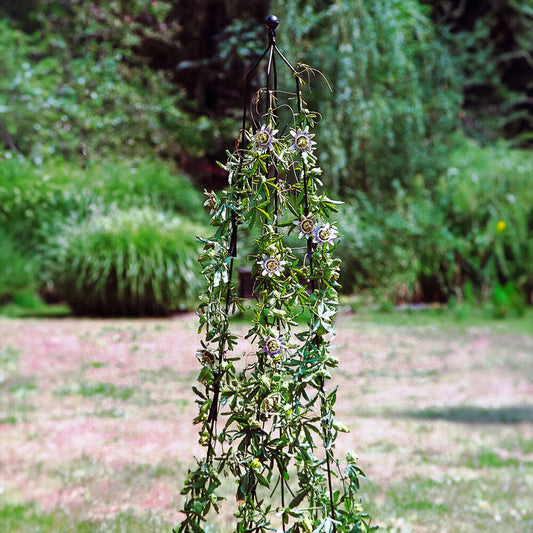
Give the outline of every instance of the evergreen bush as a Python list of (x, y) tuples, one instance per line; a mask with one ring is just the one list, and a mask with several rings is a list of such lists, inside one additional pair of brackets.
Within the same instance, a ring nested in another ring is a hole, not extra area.
[(71, 307), (74, 313), (84, 315), (121, 316), (162, 315), (193, 306), (201, 288), (199, 266), (196, 259), (199, 251), (196, 235), (205, 232), (203, 228), (177, 216), (173, 216), (148, 208), (139, 209), (135, 208), (128, 211), (113, 210), (108, 214), (96, 214), (77, 225), (66, 226), (55, 242), (51, 244), (45, 265), (48, 270), (48, 277), (54, 280), (59, 292)]

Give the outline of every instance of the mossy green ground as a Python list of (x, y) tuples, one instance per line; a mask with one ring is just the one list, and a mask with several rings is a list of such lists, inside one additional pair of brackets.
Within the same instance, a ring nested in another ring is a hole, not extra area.
[[(179, 492), (187, 470), (201, 450), (192, 421), (195, 411), (191, 389), (199, 366), (194, 356), (197, 346), (196, 317), (191, 314), (160, 320), (92, 320), (65, 318), (0, 318), (0, 532), (168, 532), (178, 516), (181, 499)], [(361, 311), (341, 314), (337, 321), (336, 352), (341, 361), (330, 386), (339, 385), (337, 416), (352, 429), (338, 439), (338, 454), (354, 449), (368, 478), (362, 485), (362, 502), (385, 532), (521, 532), (533, 530), (533, 363), (533, 316), (531, 310), (522, 317), (496, 321), (477, 311), (432, 309), (400, 312)], [(231, 533), (232, 483), (227, 486), (228, 504), (212, 532)], [(239, 321), (235, 326), (245, 332), (246, 326)]]

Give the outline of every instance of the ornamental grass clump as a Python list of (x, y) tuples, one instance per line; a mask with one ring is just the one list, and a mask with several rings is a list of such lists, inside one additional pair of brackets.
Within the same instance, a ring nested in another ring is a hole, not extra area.
[[(200, 260), (207, 283), (199, 306), (200, 330), (204, 335), (197, 354), (201, 367), (195, 392), (198, 408), (199, 442), (206, 450), (189, 474), (182, 492), (185, 496), (183, 518), (175, 531), (182, 533), (203, 533), (211, 527), (206, 523), (211, 510), (220, 511), (223, 477), (235, 479), (234, 532), (241, 533), (365, 532), (374, 530), (359, 501), (359, 481), (363, 474), (353, 452), (341, 459), (335, 456), (335, 437), (348, 428), (334, 418), (337, 390), (327, 383), (339, 361), (330, 351), (338, 302), (339, 260), (333, 255), (340, 236), (332, 217), (339, 205), (322, 191), (321, 171), (316, 157), (318, 147), (311, 132), (319, 115), (307, 109), (301, 97), (299, 76), (295, 69), (296, 93), (288, 96), (268, 84), (255, 95), (250, 106), (252, 127), (246, 127), (247, 105), (243, 114), (243, 125), (237, 149), (223, 166), (228, 174), (229, 188), (218, 193), (209, 193), (205, 205), (212, 215), (213, 236), (206, 238)], [(234, 258), (249, 264), (254, 284), (253, 318), (245, 337), (253, 345), (244, 352), (229, 320), (233, 312), (244, 307), (233, 278)], [(254, 252), (244, 257), (238, 256), (239, 237), (243, 235), (254, 236)], [(276, 73), (275, 56), (279, 53), (271, 30), (269, 69)], [(284, 125), (279, 117), (291, 108), (290, 123)], [(304, 327), (296, 321), (304, 315), (311, 316)]]
[(116, 210), (104, 215), (96, 214), (80, 224), (65, 228), (54, 249), (58, 255), (45, 262), (51, 271), (49, 276), (54, 282), (59, 292), (71, 307), (75, 314), (113, 316), (165, 315), (177, 310), (195, 306), (201, 289), (199, 266), (197, 260), (199, 245), (195, 235), (206, 231), (182, 218), (147, 208), (124, 211)]

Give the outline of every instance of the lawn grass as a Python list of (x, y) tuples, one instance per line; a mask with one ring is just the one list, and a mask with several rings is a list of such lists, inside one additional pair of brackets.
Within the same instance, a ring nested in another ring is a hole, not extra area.
[[(338, 441), (339, 455), (352, 448), (361, 456), (360, 465), (369, 477), (362, 484), (363, 505), (383, 531), (398, 533), (521, 533), (533, 530), (533, 405), (531, 401), (533, 338), (533, 312), (529, 308), (524, 316), (498, 320), (487, 317), (481, 309), (460, 317), (454, 309), (391, 310), (359, 309), (350, 315), (344, 303), (337, 321), (339, 368), (334, 371), (333, 384), (339, 386), (337, 416), (352, 429)], [(61, 330), (71, 319), (0, 319), (0, 336), (10, 339), (0, 349), (0, 420), (3, 444), (14, 439), (22, 445), (45, 449), (54, 432), (46, 435), (46, 428), (88, 420), (92, 428), (108, 427), (118, 431), (100, 446), (109, 459), (89, 454), (78, 459), (55, 457), (49, 462), (25, 454), (20, 473), (44, 488), (56, 487), (65, 493), (80, 487), (84, 489), (83, 501), (74, 507), (65, 499), (61, 505), (40, 507), (38, 497), (24, 500), (22, 488), (14, 489), (9, 475), (0, 469), (0, 518), (0, 532), (170, 532), (181, 501), (179, 494), (187, 469), (195, 462), (190, 450), (196, 446), (193, 396), (187, 394), (197, 375), (194, 348), (179, 352), (177, 358), (169, 359), (169, 353), (195, 333), (196, 317), (153, 321), (100, 321), (80, 320), (70, 326), (86, 355), (62, 351)], [(51, 328), (42, 343), (55, 338), (53, 364), (72, 359), (77, 363), (46, 379), (26, 365), (25, 338), (6, 337), (8, 331), (34, 326)], [(233, 484), (228, 479), (224, 489), (229, 513), (207, 526), (210, 533), (232, 533)], [(170, 460), (157, 456), (158, 444), (167, 448), (183, 429), (193, 435)], [(161, 486), (171, 493), (169, 508), (151, 507), (142, 501), (156, 502)], [(147, 428), (141, 444), (151, 451), (145, 456), (129, 440), (129, 431), (142, 431)], [(173, 422), (178, 424), (166, 433), (149, 434)], [(248, 326), (236, 317), (235, 326), (245, 332)], [(112, 450), (123, 454), (115, 465)]]
[[(485, 328), (497, 333), (522, 334), (529, 335), (533, 334), (533, 307), (526, 308), (523, 315), (510, 316), (504, 319), (493, 317), (490, 308), (481, 306), (477, 307), (466, 305), (454, 308), (438, 305), (434, 306), (405, 308), (401, 307), (383, 309), (365, 307), (356, 309), (356, 316), (359, 321), (372, 323), (390, 327), (423, 327), (434, 326), (443, 331), (454, 330), (464, 333), (468, 328)], [(344, 300), (344, 308), (350, 308), (350, 300)]]
[[(486, 467), (482, 475), (471, 479), (461, 476), (428, 478), (415, 476), (394, 484), (388, 490), (385, 502), (377, 510), (386, 513), (391, 525), (384, 527), (385, 531), (409, 530), (408, 524), (412, 525), (412, 531), (448, 531), (456, 533), (487, 532), (523, 533), (533, 531), (533, 515), (531, 507), (531, 485), (533, 478), (533, 470), (526, 475), (516, 467), (502, 471), (499, 463), (495, 471), (490, 467)], [(398, 523), (404, 527), (398, 528)]]
[(70, 308), (64, 304), (58, 304), (50, 305), (45, 303), (37, 297), (31, 295), (26, 302), (12, 302), (0, 306), (0, 316), (3, 316), (13, 318), (59, 318), (68, 316), (71, 312)]
[(135, 392), (134, 388), (130, 387), (120, 387), (112, 383), (102, 382), (92, 383), (83, 381), (72, 388), (64, 387), (58, 387), (54, 390), (54, 394), (58, 396), (64, 396), (78, 394), (83, 397), (101, 396), (117, 400), (125, 401), (132, 397)]
[(27, 504), (6, 504), (0, 507), (0, 524), (2, 533), (169, 533), (172, 525), (150, 513), (139, 514), (131, 513), (121, 513), (115, 516), (100, 521), (84, 520), (79, 520), (74, 516), (62, 510), (44, 511), (35, 503)]

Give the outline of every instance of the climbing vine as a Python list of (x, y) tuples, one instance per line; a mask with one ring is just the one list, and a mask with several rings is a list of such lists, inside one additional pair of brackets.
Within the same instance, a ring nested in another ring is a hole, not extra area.
[[(190, 472), (182, 492), (186, 498), (178, 532), (204, 533), (209, 512), (219, 512), (221, 479), (229, 476), (236, 480), (235, 532), (363, 532), (375, 530), (359, 502), (359, 479), (363, 475), (352, 452), (341, 461), (334, 455), (337, 434), (348, 429), (334, 418), (337, 390), (326, 385), (339, 361), (330, 350), (338, 301), (339, 260), (333, 254), (340, 236), (332, 216), (340, 203), (328, 197), (323, 190), (313, 129), (320, 116), (306, 108), (300, 93), (301, 74), (288, 64), (296, 78), (296, 92), (288, 96), (271, 87), (267, 70), (267, 86), (251, 97), (251, 126), (246, 126), (247, 107), (236, 149), (222, 167), (227, 171), (229, 187), (218, 193), (207, 192), (206, 209), (210, 210), (214, 236), (205, 240), (200, 260), (207, 285), (199, 307), (200, 331), (204, 334), (198, 354), (201, 367), (195, 392), (199, 411), (194, 423), (200, 424), (200, 444), (205, 447), (205, 455)], [(248, 262), (254, 284), (253, 317), (246, 337), (254, 348), (242, 356), (237, 346), (239, 338), (232, 329), (231, 315), (245, 309), (234, 278), (234, 261)], [(236, 245), (241, 235), (253, 240), (253, 252), (240, 259)], [(270, 61), (277, 50), (271, 30)], [(283, 125), (280, 116), (289, 118)]]

